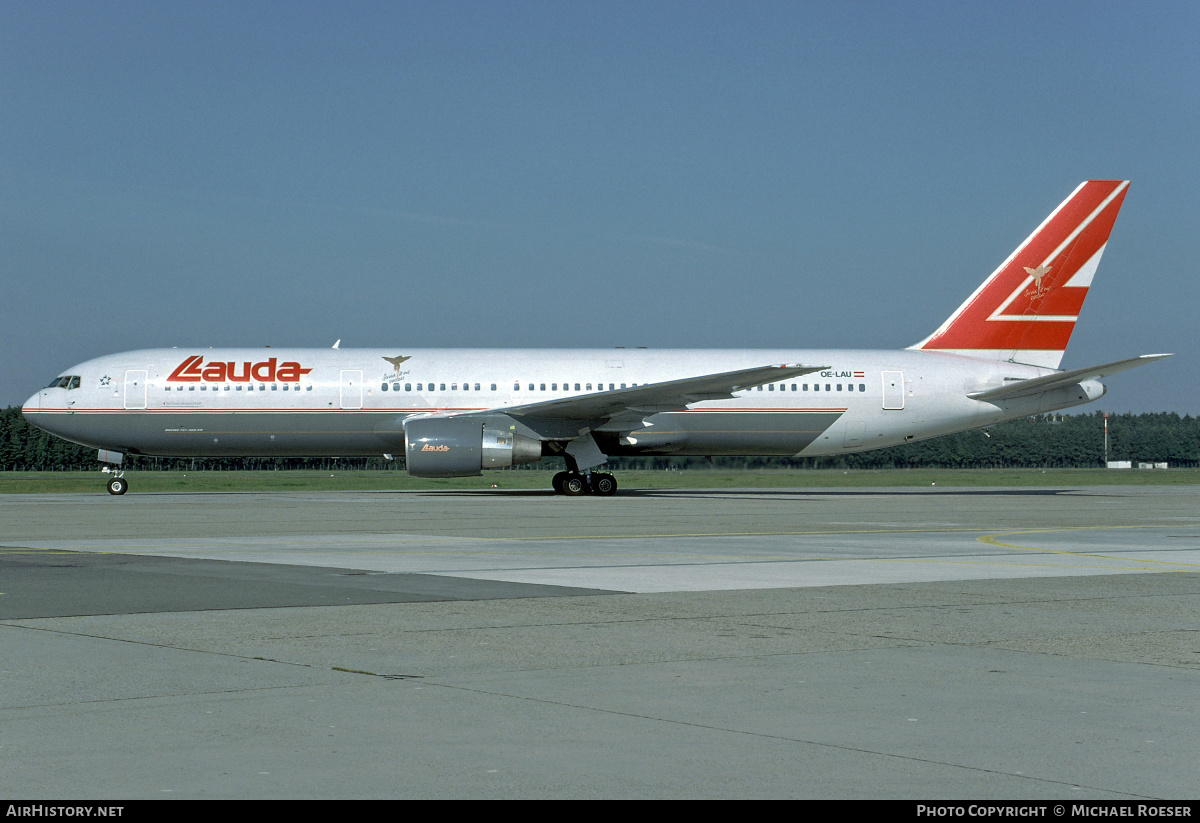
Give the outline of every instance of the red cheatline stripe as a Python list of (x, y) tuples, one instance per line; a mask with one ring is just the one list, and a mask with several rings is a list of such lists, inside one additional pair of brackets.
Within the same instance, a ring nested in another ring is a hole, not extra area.
[(121, 414), (139, 413), (144, 414), (259, 414), (263, 413), (282, 414), (355, 413), (423, 413), (468, 412), (486, 411), (488, 407), (468, 408), (360, 408), (356, 409), (328, 408), (249, 408), (243, 407), (221, 408), (203, 408), (170, 407), (138, 409), (112, 408), (70, 409), (65, 408), (41, 409), (28, 409), (28, 413)]
[[(303, 408), (179, 408), (150, 408), (146, 409), (100, 408), (79, 409), (73, 408), (29, 409), (29, 413), (62, 414), (193, 414), (279, 414), (410, 413), (415, 414), (475, 412), (486, 411), (493, 408), (499, 413), (503, 413), (503, 407), (454, 408), (368, 408), (352, 409), (330, 408), (321, 409)], [(822, 408), (752, 407), (748, 408), (681, 408), (670, 413), (816, 413), (845, 412), (847, 408)]]
[(847, 408), (796, 408), (775, 407), (771, 408), (709, 408), (679, 409), (677, 413), (820, 413), (845, 412)]

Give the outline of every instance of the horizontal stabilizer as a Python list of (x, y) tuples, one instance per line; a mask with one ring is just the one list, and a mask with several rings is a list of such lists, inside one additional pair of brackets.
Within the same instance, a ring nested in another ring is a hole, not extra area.
[(1098, 366), (1055, 373), (1039, 377), (1011, 382), (1005, 386), (968, 393), (971, 399), (984, 401), (1009, 400), (1075, 385), (1087, 380), (1099, 379), (1147, 363), (1171, 356), (1171, 354), (1150, 354)]

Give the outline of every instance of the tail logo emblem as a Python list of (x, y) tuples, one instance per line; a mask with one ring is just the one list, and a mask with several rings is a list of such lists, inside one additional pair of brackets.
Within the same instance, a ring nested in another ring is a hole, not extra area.
[(1025, 292), (1025, 296), (1034, 297), (1041, 297), (1050, 288), (1049, 283), (1043, 291), (1042, 278), (1049, 272), (1052, 267), (1047, 265), (1043, 265), (1036, 268), (1024, 267), (1025, 272), (1034, 278), (1034, 290)]

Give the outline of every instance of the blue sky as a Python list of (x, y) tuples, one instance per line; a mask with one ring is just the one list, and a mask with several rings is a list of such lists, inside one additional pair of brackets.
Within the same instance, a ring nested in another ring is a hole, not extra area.
[(930, 333), (1082, 179), (1132, 179), (1132, 185), (1063, 365), (1072, 368), (1168, 350), (1177, 357), (1109, 379), (1109, 395), (1084, 410), (1199, 412), (1200, 198), (1200, 3), (585, 2), (6, 2), (0, 8), (0, 405), (16, 404), (74, 362), (117, 351), (158, 346), (352, 346), (901, 348)]

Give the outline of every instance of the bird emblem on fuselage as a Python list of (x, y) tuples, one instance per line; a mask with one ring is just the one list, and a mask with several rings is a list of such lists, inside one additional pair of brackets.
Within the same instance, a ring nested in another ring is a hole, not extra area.
[(382, 359), (392, 364), (394, 369), (398, 372), (401, 364), (411, 358), (411, 356), (404, 356), (390, 357), (384, 356)]

